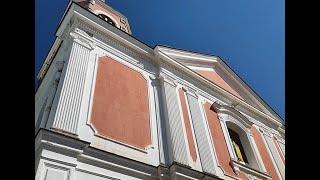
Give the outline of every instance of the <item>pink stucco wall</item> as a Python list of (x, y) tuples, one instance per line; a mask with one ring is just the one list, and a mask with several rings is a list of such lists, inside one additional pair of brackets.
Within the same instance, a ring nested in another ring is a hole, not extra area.
[(92, 109), (91, 122), (100, 135), (140, 148), (144, 148), (151, 143), (148, 102), (148, 98), (147, 81), (143, 78), (141, 74), (116, 61), (109, 57), (100, 57), (98, 61), (98, 67)]

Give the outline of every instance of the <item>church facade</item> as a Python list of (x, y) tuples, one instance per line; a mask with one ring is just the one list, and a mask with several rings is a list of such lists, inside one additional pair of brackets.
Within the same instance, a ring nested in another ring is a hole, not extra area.
[(233, 72), (219, 57), (163, 46), (149, 47), (132, 36), (128, 20), (125, 16), (113, 9), (102, 0), (72, 0), (69, 4), (56, 31), (56, 38), (37, 77), (41, 82), (35, 96), (35, 180), (94, 180), (117, 179), (233, 179), (285, 180), (285, 128), (280, 117)]

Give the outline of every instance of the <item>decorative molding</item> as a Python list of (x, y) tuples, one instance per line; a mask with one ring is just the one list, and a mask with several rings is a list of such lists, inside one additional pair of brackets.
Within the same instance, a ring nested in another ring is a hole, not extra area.
[[(91, 42), (93, 41), (88, 41), (90, 40), (86, 38), (80, 34), (74, 32), (70, 32), (70, 36), (75, 39), (72, 40), (74, 41), (89, 49), (90, 50), (94, 49), (95, 47), (93, 43)], [(81, 31), (78, 29), (76, 29), (76, 31)]]
[(182, 88), (184, 92), (185, 92), (190, 95), (195, 97), (197, 100), (199, 98), (199, 94), (195, 88), (192, 88), (188, 86), (186, 87), (184, 87)]
[(163, 82), (163, 83), (165, 82), (175, 87), (177, 87), (178, 84), (176, 79), (172, 78), (171, 76), (167, 74), (162, 72), (161, 70), (158, 77), (159, 79), (159, 80)]
[(214, 56), (207, 55), (196, 53), (189, 52), (181, 50), (174, 49), (160, 46), (157, 46), (158, 50), (162, 52), (175, 59), (179, 59), (179, 62), (189, 63), (187, 62), (198, 63), (194, 65), (202, 66), (211, 67), (216, 63), (218, 58)]
[[(148, 91), (148, 108), (150, 112), (149, 114), (150, 128), (150, 132), (151, 144), (144, 148), (139, 148), (123, 142), (114, 139), (103, 135), (99, 134), (95, 128), (90, 122), (92, 105), (95, 86), (96, 76), (98, 64), (94, 67), (92, 80), (93, 82), (91, 86), (91, 91), (90, 100), (87, 106), (89, 110), (87, 116), (86, 125), (90, 127), (93, 132), (94, 136), (92, 140), (95, 144), (94, 146), (118, 154), (113, 149), (105, 149), (105, 146), (111, 146), (118, 149), (121, 146), (131, 149), (127, 152), (137, 153), (137, 157), (140, 156), (144, 161), (146, 163), (156, 164), (158, 160), (155, 158), (148, 160), (149, 157), (155, 157), (159, 151), (158, 144), (157, 130), (156, 119), (154, 111), (154, 106), (153, 101), (154, 95), (153, 91), (152, 80), (155, 76), (144, 71), (138, 67), (123, 59), (116, 54), (109, 53), (107, 50), (102, 50), (98, 49), (95, 55), (96, 56), (95, 61), (99, 61), (99, 57), (107, 56), (127, 67), (140, 74), (145, 81), (146, 79), (146, 84)], [(138, 161), (140, 160), (139, 158), (134, 158)], [(133, 150), (137, 151), (139, 152), (133, 152)], [(122, 152), (126, 155), (127, 153)], [(140, 154), (143, 153), (143, 155)]]
[(122, 24), (126, 24), (126, 22), (124, 18), (122, 17), (120, 17), (120, 21)]
[[(76, 171), (84, 173), (89, 174), (100, 177), (106, 179), (116, 180), (120, 180), (122, 179), (118, 178), (110, 176), (105, 175), (98, 173), (92, 172), (85, 169), (79, 168), (75, 168)], [(81, 158), (83, 158), (82, 156)]]
[(274, 138), (279, 142), (285, 144), (285, 140), (280, 136), (275, 134), (273, 134)]
[[(86, 173), (86, 175), (93, 175), (105, 178), (111, 177), (114, 179), (128, 179), (131, 177), (139, 179), (171, 179), (174, 177), (180, 177), (190, 179), (202, 179), (202, 178), (210, 180), (217, 179), (222, 179), (217, 176), (194, 170), (178, 164), (174, 164), (169, 167), (165, 167), (161, 165), (155, 166), (135, 161), (131, 159), (115, 155), (115, 154), (99, 150), (92, 147), (86, 142), (68, 137), (63, 138), (61, 142), (63, 135), (47, 130), (41, 130), (37, 137), (37, 142), (42, 142), (43, 138), (49, 142), (46, 144), (54, 144), (54, 150), (48, 146), (45, 147), (41, 153), (40, 162), (36, 172), (36, 180), (41, 180), (45, 178), (38, 178), (45, 173), (44, 163), (58, 165), (54, 167), (63, 167), (63, 169), (70, 169), (70, 179), (89, 179), (89, 176), (82, 177), (82, 174), (77, 174), (77, 172), (81, 172)], [(69, 149), (65, 149), (60, 143), (64, 143), (68, 147), (72, 147), (76, 149), (75, 154), (70, 154)], [(43, 136), (45, 133), (46, 137)]]
[(161, 81), (158, 77), (150, 76), (149, 77), (151, 81), (151, 85), (154, 87), (157, 86), (161, 86)]
[(132, 149), (142, 152), (146, 154), (148, 153), (147, 150), (151, 149), (155, 149), (154, 148), (151, 143), (151, 145), (148, 145), (143, 149), (133, 146), (129, 144), (124, 143), (120, 141), (113, 139), (109, 137), (108, 137), (95, 133), (95, 136), (99, 138), (105, 139), (106, 140), (111, 141), (120, 145), (125, 146)]
[[(156, 174), (157, 167), (153, 165), (148, 164), (139, 162), (125, 157), (118, 156), (113, 153), (108, 152), (99, 150), (90, 146), (87, 142), (69, 137), (50, 131), (42, 129), (36, 137), (38, 143), (36, 147), (40, 147), (41, 150), (36, 151), (40, 157), (40, 162), (36, 173), (38, 177), (44, 172), (42, 164), (45, 162), (58, 165), (62, 167), (66, 167), (71, 168), (73, 172), (78, 169), (84, 169), (88, 172), (95, 173), (102, 175), (116, 177), (120, 179), (127, 179), (130, 177), (135, 177), (141, 179), (155, 178)], [(76, 178), (79, 174), (75, 178), (71, 173), (72, 177), (70, 180)], [(38, 180), (46, 179), (44, 178), (35, 178)]]
[[(198, 96), (200, 95), (204, 97), (213, 101), (225, 102), (229, 105), (232, 101), (225, 97), (218, 91), (216, 91), (200, 82), (196, 80), (191, 76), (185, 73), (183, 70), (176, 67), (175, 66), (165, 62), (161, 61), (159, 62), (160, 70), (160, 71), (173, 79), (178, 83), (183, 85), (185, 88), (189, 88), (196, 92)], [(159, 59), (163, 59), (162, 57), (158, 57)]]
[(253, 138), (253, 135), (250, 129), (251, 128), (253, 124), (249, 126), (245, 126), (241, 120), (241, 118), (239, 121), (239, 116), (237, 119), (237, 115), (235, 118), (234, 116), (227, 113), (224, 113), (218, 112), (218, 117), (220, 120), (221, 127), (223, 132), (231, 159), (236, 159), (236, 154), (232, 146), (231, 139), (229, 134), (228, 129), (226, 122), (232, 122), (237, 126), (244, 131), (246, 136), (245, 137), (249, 143), (247, 148), (250, 148), (249, 152), (254, 153), (250, 155), (252, 156), (252, 162), (258, 166), (256, 167), (263, 171), (265, 171), (265, 167), (262, 161), (257, 148), (255, 142)]
[(285, 134), (285, 126), (279, 126), (277, 129), (280, 134), (284, 136)]
[(284, 142), (284, 141), (279, 133), (273, 129), (258, 121), (253, 119), (253, 118), (245, 114), (243, 115), (246, 117), (251, 121), (254, 122), (253, 126), (255, 126), (260, 132), (265, 134), (266, 135), (271, 137), (272, 136), (278, 137), (280, 141)]
[(239, 171), (245, 172), (246, 174), (257, 177), (261, 179), (271, 180), (272, 178), (272, 177), (266, 174), (251, 168), (233, 159), (231, 159), (232, 166)]
[[(211, 108), (217, 112), (219, 114), (226, 114), (231, 116), (235, 118), (237, 122), (241, 123), (243, 126), (247, 128), (248, 129), (244, 129), (247, 133), (249, 128), (250, 129), (252, 127), (253, 123), (238, 111), (234, 108), (226, 105), (220, 105), (220, 104), (216, 102), (212, 104)], [(227, 119), (222, 116), (221, 115), (219, 115), (224, 119)], [(229, 117), (228, 120), (232, 121), (231, 120)], [(235, 123), (237, 124), (236, 121)]]
[[(110, 45), (120, 51), (130, 56), (139, 61), (146, 61), (150, 63), (154, 64), (151, 60), (150, 62), (150, 58), (146, 56), (136, 52), (131, 48), (128, 47), (128, 46), (121, 42), (116, 40), (109, 35), (101, 31), (96, 28), (85, 22), (81, 19), (77, 18), (79, 23), (78, 27), (79, 27), (85, 31), (93, 34), (93, 37), (99, 47), (104, 48), (105, 46), (103, 43), (109, 45)], [(103, 42), (102, 44), (101, 41)]]
[(96, 41), (95, 43), (97, 44), (99, 51), (100, 51), (104, 54), (100, 56), (106, 55), (104, 56), (109, 56), (110, 54), (115, 55), (119, 58), (129, 63), (135, 67), (139, 68), (141, 70), (153, 75), (157, 74), (158, 71), (155, 64), (150, 63), (150, 62), (139, 59), (135, 59), (135, 58), (128, 55), (106, 44)]
[(49, 179), (62, 178), (66, 180), (70, 180), (73, 178), (72, 167), (65, 166), (60, 164), (48, 161), (42, 160), (41, 167), (43, 169), (40, 176), (40, 173), (37, 178), (36, 176), (36, 180), (41, 179)]
[(261, 133), (262, 134), (271, 138), (273, 135), (273, 133), (268, 129), (263, 126), (262, 127), (258, 126), (257, 126), (259, 130)]
[(226, 99), (222, 98), (223, 99), (217, 99), (218, 97), (221, 98), (217, 93), (211, 89), (192, 79), (192, 77), (185, 74), (184, 72), (169, 64), (160, 62), (160, 73), (162, 77), (165, 77), (171, 81), (168, 82), (175, 85), (178, 84), (182, 84), (183, 86), (187, 91), (190, 90), (192, 95), (196, 97), (201, 97), (202, 95), (202, 103), (207, 102), (203, 99), (208, 99), (209, 101), (213, 101), (218, 102), (221, 104), (227, 104), (223, 101), (226, 101), (227, 103), (231, 103)]
[(223, 134), (225, 138), (227, 146), (228, 151), (231, 158), (231, 159), (235, 159), (236, 157), (236, 155), (232, 146), (231, 140), (227, 127), (226, 122), (227, 122), (229, 118), (230, 117), (226, 115), (222, 115), (218, 113), (218, 118), (220, 121), (220, 125), (223, 132)]
[(93, 67), (92, 68), (91, 81), (88, 81), (88, 83), (91, 83), (88, 86), (90, 93), (88, 99), (89, 99), (87, 111), (85, 118), (85, 124), (92, 130), (93, 134), (97, 134), (97, 131), (91, 123), (91, 114), (93, 103), (94, 92), (96, 84), (96, 80), (98, 65), (99, 56), (96, 51), (94, 54), (94, 60), (93, 58), (90, 60), (95, 62), (91, 62)]

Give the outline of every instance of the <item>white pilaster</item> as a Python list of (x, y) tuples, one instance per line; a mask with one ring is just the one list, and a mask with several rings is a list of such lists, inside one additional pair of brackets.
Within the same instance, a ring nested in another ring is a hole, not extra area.
[(265, 136), (266, 132), (265, 132), (260, 128), (258, 128), (258, 132), (259, 132), (261, 136), (265, 147), (268, 153), (274, 167), (278, 176), (280, 179), (284, 179), (280, 173), (280, 172), (277, 166), (271, 151), (269, 146), (268, 144)]
[(203, 171), (212, 174), (217, 174), (217, 165), (216, 160), (214, 154), (210, 145), (210, 139), (208, 135), (207, 133), (206, 135), (206, 129), (203, 117), (202, 118), (201, 112), (200, 105), (197, 97), (192, 95), (189, 93), (187, 93), (187, 98), (190, 111), (191, 117), (193, 124), (194, 130), (198, 148), (200, 158)]
[(163, 120), (163, 114), (161, 97), (161, 87), (160, 80), (157, 78), (153, 79), (151, 79), (152, 81), (151, 85), (152, 85), (154, 93), (154, 102), (156, 110), (157, 127), (159, 150), (159, 155), (160, 163), (163, 164), (167, 164), (168, 160), (167, 154), (168, 149), (167, 144), (166, 131)]
[(265, 139), (268, 146), (266, 147), (270, 150), (272, 157), (273, 158), (277, 168), (278, 168), (280, 174), (283, 179), (285, 178), (285, 167), (283, 161), (281, 159), (280, 155), (277, 150), (271, 136), (267, 135), (268, 134), (263, 133), (263, 135)]
[(172, 160), (185, 165), (188, 165), (188, 161), (187, 146), (185, 142), (185, 136), (184, 138), (182, 119), (180, 114), (178, 98), (177, 96), (175, 84), (173, 82), (169, 82), (165, 77), (161, 77), (164, 93), (164, 99), (166, 103), (166, 109), (167, 119), (169, 130), (170, 141), (173, 153), (173, 158)]
[(258, 159), (258, 164), (260, 168), (261, 171), (263, 172), (267, 172), (261, 157), (258, 149), (256, 144), (252, 133), (251, 133), (248, 135), (249, 141), (250, 142), (253, 149), (253, 153), (255, 154), (257, 161)]
[(73, 134), (77, 134), (77, 130), (82, 99), (88, 62), (91, 48), (87, 45), (84, 45), (84, 42), (78, 39), (74, 39), (69, 60), (67, 62), (67, 67), (58, 103), (56, 111), (53, 122), (52, 128), (58, 130), (66, 132)]
[(90, 52), (90, 55), (88, 61), (87, 69), (87, 73), (84, 86), (83, 95), (80, 113), (79, 116), (79, 128), (77, 129), (77, 133), (79, 136), (79, 138), (88, 142), (92, 142), (92, 139), (94, 135), (94, 131), (90, 125), (89, 126), (90, 115), (90, 111), (92, 107), (92, 101), (95, 85), (95, 77), (97, 72), (98, 60), (99, 54), (97, 49), (95, 49)]

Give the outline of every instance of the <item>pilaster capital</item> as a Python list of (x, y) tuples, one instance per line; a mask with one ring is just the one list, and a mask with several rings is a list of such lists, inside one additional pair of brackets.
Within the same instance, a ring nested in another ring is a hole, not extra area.
[(158, 78), (159, 76), (160, 81), (164, 83), (165, 82), (175, 87), (177, 87), (177, 81), (174, 79), (165, 74), (166, 73), (160, 72)]
[(92, 50), (96, 48), (96, 44), (91, 39), (90, 35), (84, 31), (78, 28), (75, 28), (75, 30), (71, 32), (70, 31), (70, 35), (73, 39), (73, 41), (85, 47), (90, 50)]
[(183, 86), (182, 89), (183, 91), (187, 93), (187, 94), (192, 96), (196, 98), (197, 100), (199, 98), (199, 94), (198, 94), (197, 90), (196, 90), (193, 88), (185, 86)]
[(149, 78), (151, 81), (151, 85), (156, 86), (160, 86), (161, 84), (161, 82), (159, 81), (161, 81), (159, 77), (149, 76)]

